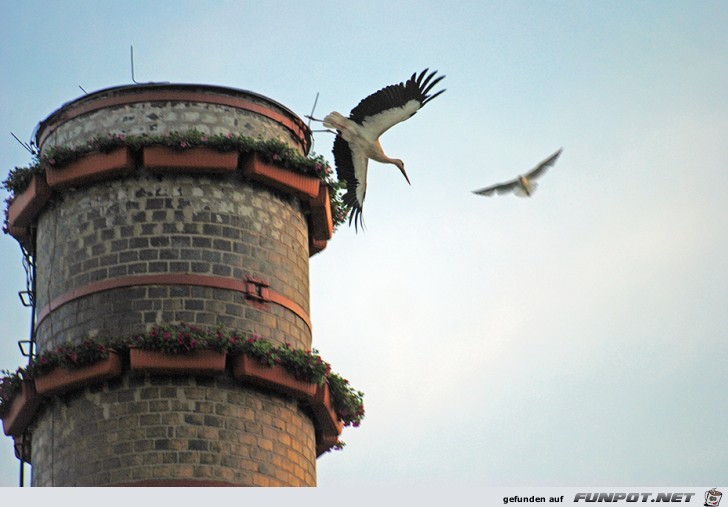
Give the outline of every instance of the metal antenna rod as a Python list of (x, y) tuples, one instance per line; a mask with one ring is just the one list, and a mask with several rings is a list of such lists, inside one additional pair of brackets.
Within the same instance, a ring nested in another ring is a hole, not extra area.
[(131, 75), (132, 81), (136, 84), (140, 84), (135, 80), (134, 63), (134, 57), (133, 46), (134, 45), (130, 46), (131, 62)]
[(308, 118), (309, 119), (308, 124), (309, 130), (312, 118), (314, 114), (315, 110), (318, 100), (319, 96), (319, 92), (317, 92), (315, 100), (313, 105), (312, 110)]
[(33, 155), (35, 155), (35, 154), (31, 147), (26, 143), (22, 141), (12, 132), (10, 132), (17, 142)]

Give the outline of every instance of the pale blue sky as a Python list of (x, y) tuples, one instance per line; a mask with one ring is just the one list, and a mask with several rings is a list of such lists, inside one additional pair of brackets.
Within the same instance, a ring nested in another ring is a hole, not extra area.
[[(213, 84), (251, 90), (281, 102), (303, 117), (319, 92), (317, 113), (348, 112), (364, 96), (426, 67), (442, 71), (447, 92), (381, 140), (387, 154), (404, 160), (413, 186), (408, 186), (394, 166), (371, 164), (363, 234), (343, 226), (325, 251), (311, 259), (311, 301), (315, 348), (365, 394), (367, 416), (361, 428), (344, 430), (345, 450), (318, 459), (319, 486), (531, 486), (719, 484), (727, 476), (728, 284), (728, 147), (727, 3), (716, 1), (231, 2), (143, 1), (0, 2), (0, 171), (29, 163), (30, 157), (9, 133), (28, 141), (37, 123), (82, 92), (131, 83), (128, 46), (135, 45), (136, 80)], [(28, 337), (29, 315), (15, 294), (25, 286), (20, 251), (12, 237), (0, 238), (0, 319), (0, 370), (23, 364), (15, 341)], [(565, 150), (532, 199), (477, 197), (469, 191), (514, 177), (563, 146)], [(17, 485), (18, 466), (8, 437), (0, 438), (0, 485)], [(315, 150), (333, 162), (330, 134), (316, 134)]]

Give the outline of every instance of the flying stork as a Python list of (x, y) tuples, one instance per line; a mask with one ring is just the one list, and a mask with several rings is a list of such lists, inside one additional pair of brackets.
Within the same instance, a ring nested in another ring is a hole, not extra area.
[(445, 91), (441, 90), (431, 95), (432, 88), (443, 79), (444, 75), (433, 79), (437, 71), (427, 74), (429, 69), (425, 69), (418, 76), (415, 72), (406, 82), (385, 87), (363, 99), (350, 113), (348, 118), (335, 111), (326, 116), (322, 120), (324, 127), (338, 131), (333, 146), (333, 151), (338, 179), (346, 182), (347, 191), (343, 197), (343, 202), (350, 207), (349, 224), (353, 222), (357, 231), (360, 224), (363, 228), (362, 209), (366, 193), (368, 160), (372, 159), (378, 162), (392, 164), (398, 167), (407, 181), (411, 184), (405, 170), (403, 160), (391, 158), (385, 154), (378, 138), (391, 127), (411, 117), (428, 102)]
[(487, 196), (493, 195), (493, 193), (504, 194), (513, 191), (518, 197), (528, 197), (536, 190), (537, 184), (534, 180), (543, 174), (549, 167), (553, 165), (561, 153), (561, 148), (548, 158), (540, 163), (533, 169), (524, 175), (520, 175), (514, 180), (473, 191), (473, 193), (480, 195)]

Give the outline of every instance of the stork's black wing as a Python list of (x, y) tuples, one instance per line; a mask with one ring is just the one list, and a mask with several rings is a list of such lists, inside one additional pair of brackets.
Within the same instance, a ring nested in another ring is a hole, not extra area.
[(444, 92), (444, 89), (431, 95), (429, 91), (446, 76), (435, 77), (437, 70), (427, 74), (429, 69), (425, 69), (418, 76), (415, 72), (407, 82), (385, 87), (363, 99), (350, 113), (350, 119), (366, 127), (372, 128), (375, 139), (392, 126), (409, 118), (428, 102)]
[(346, 182), (347, 190), (343, 197), (343, 202), (349, 209), (349, 225), (353, 221), (357, 232), (359, 225), (364, 226), (362, 214), (363, 204), (366, 193), (368, 157), (355, 148), (352, 152), (352, 146), (338, 134), (333, 143), (333, 151), (338, 180)]

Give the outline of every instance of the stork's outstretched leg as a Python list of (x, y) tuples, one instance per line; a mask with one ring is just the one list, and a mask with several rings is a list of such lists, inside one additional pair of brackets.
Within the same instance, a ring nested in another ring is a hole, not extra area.
[[(314, 116), (307, 115), (303, 115), (310, 120), (318, 122), (323, 123), (324, 120), (319, 119), (312, 117)], [(330, 129), (323, 129), (319, 130), (313, 130), (313, 132), (326, 132), (334, 134), (336, 134), (336, 132)]]

